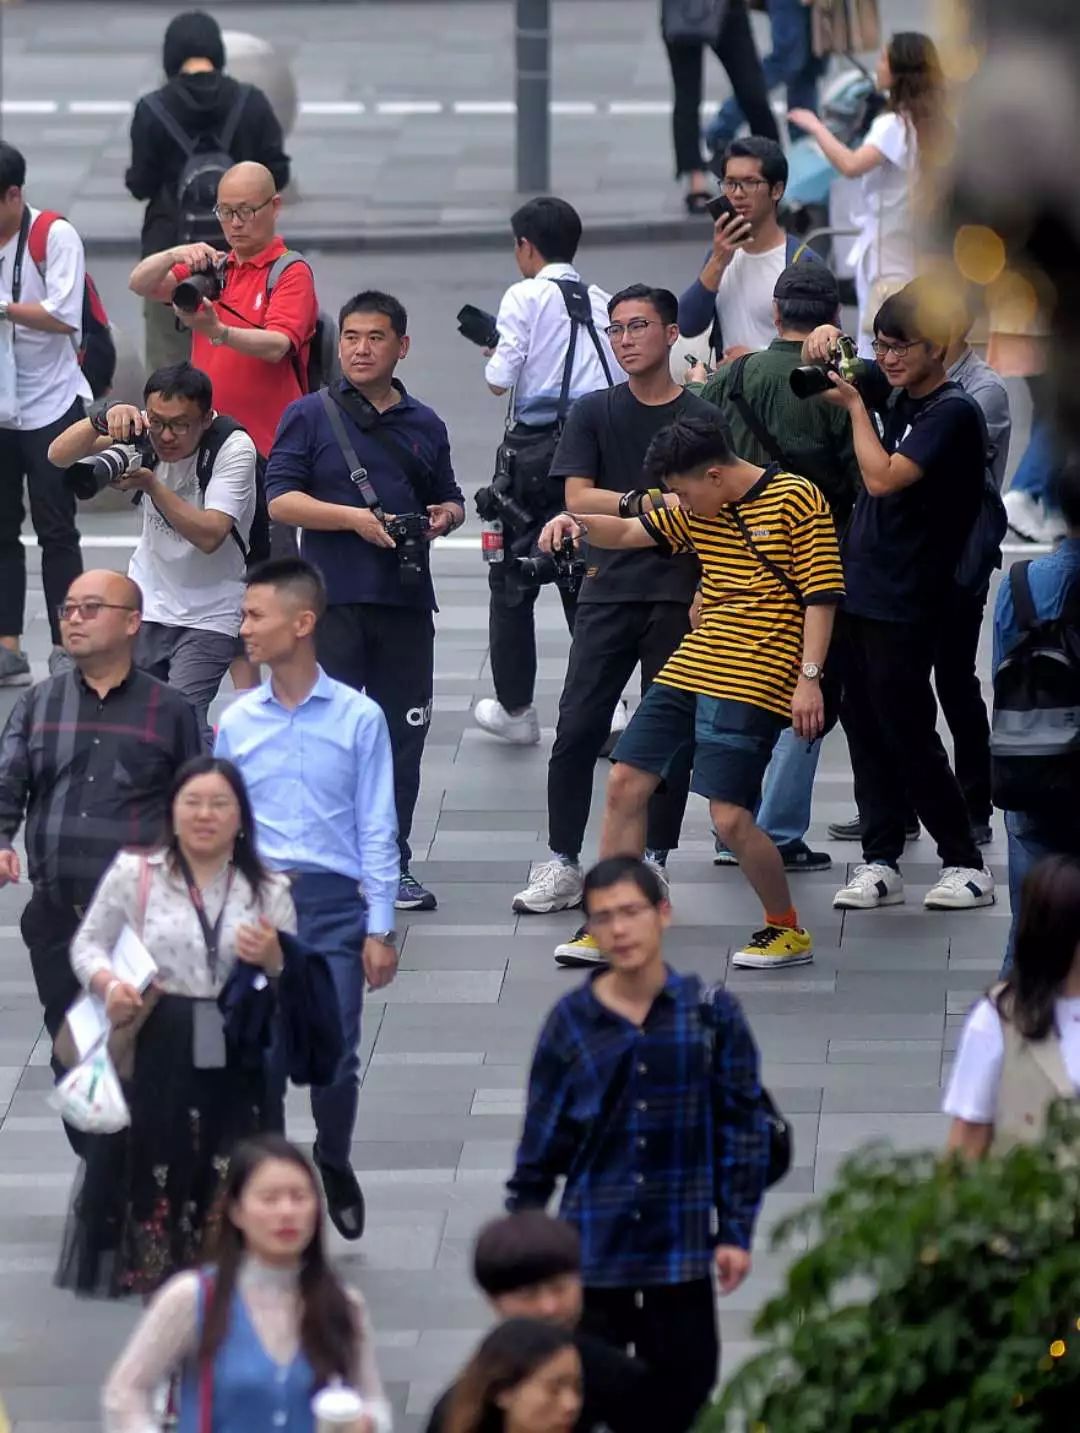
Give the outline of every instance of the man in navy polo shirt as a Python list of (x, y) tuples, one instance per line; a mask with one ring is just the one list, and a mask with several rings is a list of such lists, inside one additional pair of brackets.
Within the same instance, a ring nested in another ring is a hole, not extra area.
[[(410, 396), (393, 374), (409, 349), (406, 311), (395, 297), (369, 290), (347, 301), (339, 317), (342, 380), (331, 391), (304, 396), (286, 408), (271, 452), (266, 483), (271, 518), (301, 528), (301, 553), (323, 573), (329, 604), (317, 630), (317, 658), (328, 675), (366, 693), (382, 707), (388, 722), (392, 748), (401, 863), (397, 909), (435, 909), (437, 899), (411, 876), (408, 838), (419, 787), (421, 758), (431, 715), (435, 597), (430, 572), (428, 543), (464, 522), (464, 498), (453, 473), (447, 429), (435, 412)], [(383, 519), (407, 514), (426, 514), (430, 525), (417, 544), (395, 543)]]

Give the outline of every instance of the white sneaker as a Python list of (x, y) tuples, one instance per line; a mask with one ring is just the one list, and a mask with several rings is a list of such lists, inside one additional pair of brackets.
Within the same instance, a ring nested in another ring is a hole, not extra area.
[(583, 887), (583, 873), (579, 863), (571, 863), (555, 858), (536, 867), (531, 874), (529, 886), (513, 897), (512, 908), (516, 913), (532, 913), (543, 914), (572, 908), (581, 904)]
[(986, 869), (955, 867), (944, 867), (942, 871), (938, 883), (929, 890), (923, 902), (927, 908), (937, 910), (958, 910), (973, 909), (994, 904), (996, 899), (993, 875)]
[(833, 900), (833, 907), (843, 909), (872, 909), (882, 906), (904, 903), (904, 890), (902, 877), (898, 871), (885, 863), (865, 863), (857, 865), (847, 885), (837, 892)]
[(617, 703), (612, 716), (610, 727), (610, 736), (618, 737), (626, 728), (629, 722), (628, 705), (625, 698), (621, 698)]
[(1003, 502), (1007, 516), (1009, 529), (1016, 535), (1030, 542), (1038, 544), (1053, 544), (1064, 536), (1065, 529), (1063, 521), (1059, 514), (1047, 510), (1045, 504), (1026, 491), (1010, 490), (1004, 495)]
[(670, 879), (665, 867), (655, 860), (646, 857), (643, 862), (657, 878), (660, 884), (665, 899), (670, 899)]
[(486, 698), (477, 702), (473, 711), (474, 720), (481, 729), (511, 744), (526, 746), (539, 744), (540, 739), (540, 728), (535, 706), (531, 705), (517, 715), (511, 715), (496, 698)]

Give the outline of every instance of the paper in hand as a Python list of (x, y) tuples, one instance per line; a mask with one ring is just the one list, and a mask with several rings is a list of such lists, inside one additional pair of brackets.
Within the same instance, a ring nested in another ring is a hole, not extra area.
[(112, 952), (112, 973), (117, 979), (136, 988), (140, 993), (144, 993), (158, 972), (158, 966), (140, 937), (129, 924), (125, 926)]

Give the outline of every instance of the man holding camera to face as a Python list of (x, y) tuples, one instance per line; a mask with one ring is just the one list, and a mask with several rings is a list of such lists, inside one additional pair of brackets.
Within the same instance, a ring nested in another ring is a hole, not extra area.
[(429, 543), (464, 522), (464, 499), (454, 476), (446, 426), (434, 411), (411, 396), (393, 373), (409, 351), (406, 310), (394, 296), (368, 290), (349, 299), (339, 315), (341, 381), (292, 403), (284, 413), (266, 472), (270, 518), (300, 528), (302, 554), (320, 570), (327, 588), (327, 609), (316, 630), (318, 661), (330, 677), (369, 694), (386, 715), (392, 746), (401, 867), (397, 909), (434, 910), (437, 898), (411, 877), (408, 837), (419, 788), (421, 759), (431, 716), (435, 596), (430, 573)]
[(107, 485), (132, 494), (141, 507), (142, 532), (128, 568), (144, 595), (143, 619), (134, 653), (137, 666), (181, 691), (194, 706), (204, 740), (209, 744), (208, 709), (240, 645), (238, 638), (245, 566), (256, 501), (256, 451), (253, 441), (236, 421), (214, 413), (212, 386), (207, 375), (187, 362), (156, 370), (145, 384), (143, 408), (106, 399), (92, 406), (89, 416), (68, 428), (52, 442), (48, 457), (58, 467), (69, 468), (79, 496), (89, 496)]

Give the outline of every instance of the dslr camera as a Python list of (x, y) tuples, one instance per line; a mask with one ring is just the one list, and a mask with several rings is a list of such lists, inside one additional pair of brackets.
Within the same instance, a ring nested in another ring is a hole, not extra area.
[(513, 528), (524, 531), (535, 524), (535, 519), (514, 496), (514, 456), (506, 444), (501, 444), (497, 452), (495, 474), (490, 485), (477, 491), (474, 501), (478, 516), (486, 523), (501, 519), (506, 520)]
[(585, 575), (586, 565), (585, 558), (577, 553), (573, 539), (567, 536), (549, 553), (541, 553), (535, 556), (516, 558), (517, 573), (526, 584), (539, 586), (552, 583), (569, 592), (576, 593)]
[(426, 574), (425, 535), (432, 525), (427, 514), (409, 513), (388, 518), (385, 523), (385, 529), (395, 542), (402, 586), (407, 588), (416, 587), (422, 583)]
[(201, 306), (204, 299), (213, 302), (220, 298), (224, 290), (225, 268), (225, 261), (224, 257), (209, 269), (194, 272), (176, 285), (172, 297), (173, 304), (186, 313), (195, 313)]
[(839, 335), (832, 356), (828, 362), (800, 366), (791, 371), (789, 378), (791, 390), (798, 399), (805, 399), (827, 393), (832, 387), (828, 374), (833, 371), (846, 381), (858, 387), (863, 370), (863, 362), (858, 358), (855, 341), (845, 335)]
[(471, 342), (484, 349), (491, 349), (497, 346), (499, 339), (496, 318), (488, 312), (470, 304), (465, 304), (457, 314), (458, 332)]
[(66, 470), (65, 481), (78, 499), (89, 500), (109, 486), (114, 486), (130, 473), (140, 468), (152, 466), (157, 458), (148, 434), (144, 434), (134, 442), (116, 442), (98, 453)]

